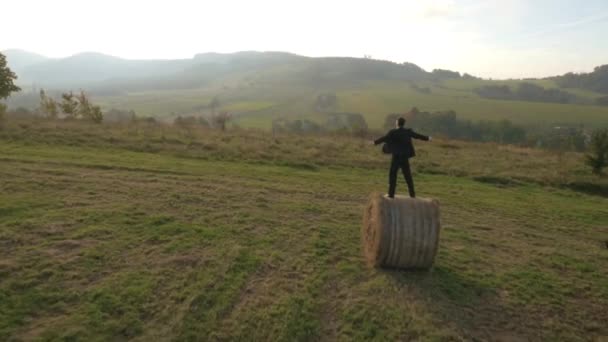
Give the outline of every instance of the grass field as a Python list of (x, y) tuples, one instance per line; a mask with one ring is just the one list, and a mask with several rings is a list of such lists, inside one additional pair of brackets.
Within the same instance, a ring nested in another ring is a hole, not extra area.
[[(245, 86), (234, 83), (226, 85), (219, 84), (200, 89), (140, 92), (126, 95), (94, 98), (106, 108), (133, 109), (141, 116), (154, 116), (171, 120), (178, 115), (195, 115), (208, 114), (209, 110), (204, 108), (214, 96), (218, 96), (222, 104), (222, 109), (233, 113), (239, 126), (247, 128), (259, 128), (269, 130), (273, 119), (281, 117), (310, 119), (324, 124), (327, 116), (316, 111), (314, 105), (317, 95), (330, 92), (338, 95), (338, 105), (331, 111), (352, 112), (363, 114), (371, 128), (380, 128), (389, 113), (405, 113), (415, 106), (424, 111), (436, 111), (455, 110), (461, 119), (495, 121), (507, 119), (517, 124), (529, 126), (581, 125), (594, 128), (608, 126), (608, 107), (586, 105), (494, 100), (480, 98), (473, 90), (485, 84), (505, 84), (514, 87), (519, 83), (514, 81), (448, 80), (441, 82), (423, 82), (416, 85), (431, 90), (428, 94), (416, 90), (408, 82), (386, 81), (365, 82), (358, 84), (312, 87), (288, 83), (282, 84), (262, 83), (251, 86)], [(570, 90), (583, 98), (591, 100), (600, 95), (593, 92)], [(535, 81), (547, 87), (555, 87), (550, 81)]]
[[(369, 192), (386, 190), (386, 159), (376, 149), (352, 138), (325, 136), (280, 136), (275, 139), (261, 132), (239, 131), (226, 132), (179, 130), (164, 126), (92, 126), (75, 123), (9, 122), (0, 138), (0, 340), (413, 340), (600, 340), (608, 337), (608, 274), (608, 198), (576, 190), (606, 189), (606, 181), (589, 176), (579, 154), (556, 155), (536, 150), (443, 141), (417, 145), (420, 155), (413, 161), (418, 195), (437, 198), (441, 203), (443, 229), (436, 264), (430, 272), (410, 272), (369, 269), (362, 258), (359, 232), (363, 207)], [(404, 182), (400, 180), (397, 192), (404, 192)]]
[(429, 111), (442, 111), (450, 109), (455, 110), (460, 118), (476, 121), (482, 120), (495, 121), (507, 119), (515, 123), (525, 125), (541, 125), (548, 122), (556, 124), (579, 124), (591, 126), (605, 125), (608, 118), (608, 109), (604, 107), (531, 102), (491, 100), (481, 98), (472, 92), (456, 91), (452, 88), (445, 88), (431, 87), (431, 94), (418, 93), (407, 86), (400, 86), (396, 84), (385, 88), (373, 87), (367, 91), (355, 91), (338, 93), (338, 97), (342, 100), (343, 111), (357, 112), (357, 108), (367, 115), (368, 120), (373, 127), (381, 127), (385, 116), (375, 113), (388, 113), (409, 111), (411, 107), (415, 106), (422, 110)]

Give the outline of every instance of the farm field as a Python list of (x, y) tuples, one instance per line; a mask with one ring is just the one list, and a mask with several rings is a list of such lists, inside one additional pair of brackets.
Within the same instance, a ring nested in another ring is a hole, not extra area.
[[(9, 121), (0, 137), (0, 340), (383, 340), (547, 340), (580, 341), (608, 339), (608, 274), (608, 203), (606, 179), (593, 178), (577, 153), (558, 154), (506, 146), (443, 141), (416, 144), (418, 155), (413, 161), (418, 196), (436, 198), (441, 202), (442, 233), (434, 269), (428, 272), (409, 272), (367, 268), (360, 247), (361, 212), (371, 191), (385, 191), (388, 159), (364, 140), (337, 136), (271, 136), (263, 131), (231, 130), (225, 133), (207, 130), (184, 130), (162, 125), (93, 125), (74, 122)], [(400, 178), (397, 191), (403, 194), (405, 185)]]
[[(215, 95), (223, 105), (218, 109), (232, 112), (238, 125), (245, 128), (259, 128), (269, 130), (274, 118), (309, 119), (323, 124), (327, 115), (317, 111), (314, 105), (317, 95), (324, 93), (335, 93), (338, 99), (337, 106), (330, 111), (362, 113), (371, 128), (381, 128), (385, 117), (390, 113), (404, 113), (415, 107), (429, 112), (455, 110), (459, 118), (475, 121), (485, 120), (490, 121), (509, 120), (514, 123), (527, 126), (550, 126), (569, 125), (591, 127), (605, 127), (608, 122), (608, 107), (588, 105), (496, 100), (480, 98), (473, 90), (483, 84), (504, 84), (515, 86), (518, 81), (481, 81), (449, 80), (442, 82), (421, 82), (414, 86), (429, 89), (430, 93), (423, 93), (413, 88), (414, 83), (391, 81), (376, 81), (353, 85), (317, 87), (265, 84), (250, 87), (228, 86), (222, 87), (218, 85), (204, 88), (179, 91), (154, 91), (131, 93), (125, 95), (93, 98), (105, 108), (132, 109), (140, 116), (152, 116), (171, 121), (178, 115), (204, 115), (209, 113), (207, 105)], [(575, 91), (580, 97), (592, 99), (600, 95), (591, 92)]]

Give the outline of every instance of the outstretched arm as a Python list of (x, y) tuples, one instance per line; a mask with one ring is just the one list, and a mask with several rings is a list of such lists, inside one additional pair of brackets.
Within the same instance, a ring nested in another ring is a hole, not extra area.
[(377, 145), (386, 142), (389, 136), (392, 131), (389, 131), (387, 134), (375, 140), (374, 141), (374, 145)]
[(412, 138), (428, 141), (431, 140), (431, 137), (420, 134), (417, 133), (412, 130)]
[(387, 135), (384, 136), (379, 138), (375, 140), (374, 141), (374, 145), (377, 145), (382, 143), (386, 141), (387, 139)]

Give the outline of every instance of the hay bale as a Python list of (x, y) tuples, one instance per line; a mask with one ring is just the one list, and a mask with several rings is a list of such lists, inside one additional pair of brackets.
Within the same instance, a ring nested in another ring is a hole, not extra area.
[(431, 268), (437, 251), (440, 231), (440, 223), (439, 202), (433, 199), (413, 198), (398, 196), (392, 199), (374, 192), (371, 197), (365, 209), (362, 231), (363, 249), (368, 262), (374, 266), (394, 268)]

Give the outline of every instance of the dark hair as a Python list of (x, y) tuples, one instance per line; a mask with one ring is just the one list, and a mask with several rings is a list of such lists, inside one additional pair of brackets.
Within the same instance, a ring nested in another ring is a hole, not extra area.
[(406, 121), (405, 118), (401, 117), (399, 118), (398, 118), (397, 122), (399, 127), (403, 127), (404, 126)]

